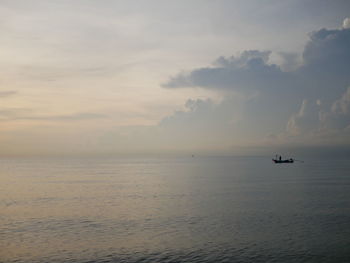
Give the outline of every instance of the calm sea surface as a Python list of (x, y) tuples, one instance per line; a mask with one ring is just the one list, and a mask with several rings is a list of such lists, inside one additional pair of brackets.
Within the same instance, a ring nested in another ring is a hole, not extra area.
[(120, 159), (107, 158), (39, 159), (0, 159), (0, 262), (350, 262), (350, 161), (345, 159), (331, 160), (307, 160), (303, 163), (273, 165), (270, 158), (254, 157), (190, 157), (186, 158)]

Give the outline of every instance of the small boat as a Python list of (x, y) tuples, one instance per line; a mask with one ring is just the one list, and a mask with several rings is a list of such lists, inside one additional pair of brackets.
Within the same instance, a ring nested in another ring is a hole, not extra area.
[(273, 159), (271, 160), (275, 163), (294, 163), (294, 159), (290, 158), (292, 159), (287, 159), (283, 160), (279, 159)]
[(294, 163), (294, 159), (290, 158), (291, 159), (282, 159), (282, 156), (281, 155), (277, 155), (274, 157), (276, 158), (271, 160), (275, 163)]

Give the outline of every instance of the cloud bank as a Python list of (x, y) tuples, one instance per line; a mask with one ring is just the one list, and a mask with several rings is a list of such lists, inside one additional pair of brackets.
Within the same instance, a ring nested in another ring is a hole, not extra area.
[[(321, 29), (310, 33), (302, 54), (303, 64), (291, 71), (283, 71), (281, 65), (270, 63), (271, 51), (247, 50), (236, 56), (218, 58), (209, 66), (178, 73), (162, 85), (166, 88), (174, 89), (200, 87), (199, 88), (215, 90), (224, 94), (223, 101), (207, 110), (205, 121), (200, 113), (195, 111), (176, 113), (165, 120), (175, 125), (179, 122), (179, 118), (184, 119), (190, 118), (195, 119), (193, 115), (198, 114), (198, 118), (217, 129), (228, 129), (209, 118), (223, 105), (232, 105), (224, 110), (221, 116), (228, 122), (230, 116), (236, 112), (241, 116), (240, 120), (230, 127), (233, 137), (238, 130), (246, 130), (246, 138), (250, 138), (255, 141), (258, 137), (262, 142), (264, 138), (279, 138), (279, 143), (290, 143), (297, 142), (306, 144), (319, 143), (329, 144), (336, 143), (349, 145), (350, 118), (350, 33), (349, 18), (346, 18), (341, 29)], [(235, 103), (228, 94), (240, 94), (243, 106), (235, 107)], [(284, 60), (290, 58), (295, 60), (295, 56), (285, 56)], [(291, 65), (296, 61), (290, 61)]]

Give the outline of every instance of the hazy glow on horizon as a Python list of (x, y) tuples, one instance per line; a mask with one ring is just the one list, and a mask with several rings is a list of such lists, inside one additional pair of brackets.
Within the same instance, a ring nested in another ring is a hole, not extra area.
[(89, 1), (0, 0), (0, 26), (2, 34), (0, 38), (0, 123), (0, 155), (71, 154), (126, 154), (169, 152), (235, 153), (245, 148), (276, 147), (283, 145), (350, 145), (350, 29), (349, 24), (350, 4), (345, 1), (263, 1), (168, 1)]

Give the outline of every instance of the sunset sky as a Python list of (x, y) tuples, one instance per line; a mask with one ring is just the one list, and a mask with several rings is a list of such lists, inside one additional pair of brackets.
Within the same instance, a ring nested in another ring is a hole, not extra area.
[(247, 1), (179, 0), (175, 1), (153, 0), (114, 1), (110, 0), (0, 0), (0, 156), (70, 154), (154, 154), (165, 153), (232, 154), (268, 152), (284, 148), (331, 147), (350, 148), (350, 17), (350, 2), (345, 0), (289, 0)]

